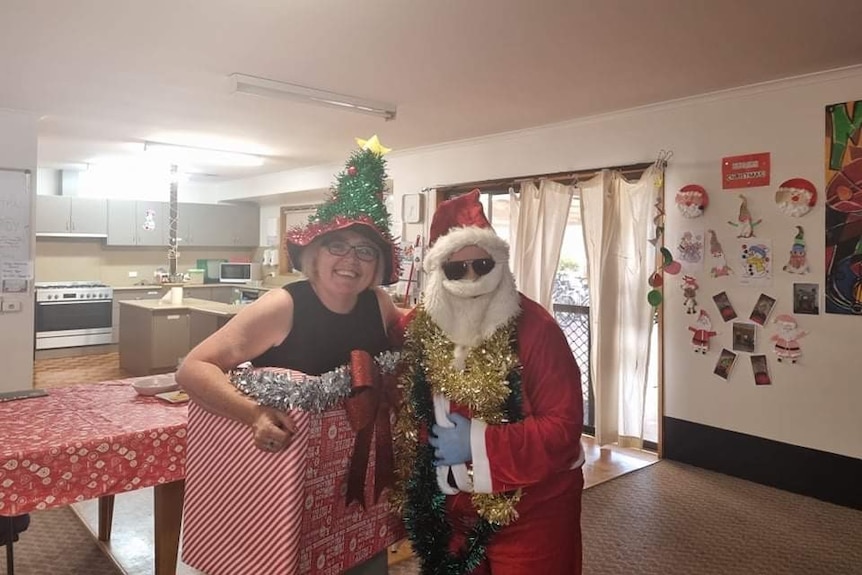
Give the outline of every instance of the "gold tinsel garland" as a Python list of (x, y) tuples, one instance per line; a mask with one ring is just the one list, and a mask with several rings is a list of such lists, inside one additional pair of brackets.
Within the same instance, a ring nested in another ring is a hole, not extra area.
[[(406, 483), (410, 476), (417, 452), (420, 421), (410, 400), (417, 370), (423, 369), (432, 394), (441, 394), (458, 404), (468, 406), (473, 416), (490, 424), (506, 424), (504, 407), (510, 393), (507, 376), (519, 364), (510, 344), (516, 322), (511, 321), (497, 329), (493, 335), (481, 344), (471, 349), (466, 359), (466, 368), (462, 371), (452, 367), (454, 345), (431, 319), (420, 305), (408, 330), (403, 359), (406, 368), (401, 378), (405, 401), (395, 425), (395, 449), (397, 482), (391, 500), (398, 509), (403, 509), (406, 499)], [(471, 498), (473, 505), (480, 517), (492, 523), (507, 525), (518, 518), (516, 507), (522, 493), (519, 489), (512, 494), (473, 493)], [(421, 356), (425, 358), (425, 365), (420, 365)]]

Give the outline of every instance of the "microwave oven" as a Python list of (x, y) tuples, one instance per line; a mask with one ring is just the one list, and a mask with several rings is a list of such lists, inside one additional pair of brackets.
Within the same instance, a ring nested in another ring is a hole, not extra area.
[(222, 283), (234, 283), (241, 284), (261, 280), (261, 264), (257, 263), (241, 262), (221, 262), (219, 266), (219, 281)]

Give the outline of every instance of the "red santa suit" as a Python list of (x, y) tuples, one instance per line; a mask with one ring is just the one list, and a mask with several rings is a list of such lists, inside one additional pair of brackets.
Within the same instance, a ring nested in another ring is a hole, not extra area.
[[(445, 510), (451, 533), (447, 548), (453, 557), (463, 552), (466, 538), (484, 515), (477, 508), (475, 494), (495, 494), (507, 497), (519, 490), (514, 507), (518, 517), (499, 528), (488, 540), (484, 556), (474, 570), (463, 573), (513, 575), (541, 571), (542, 575), (581, 574), (580, 514), (584, 455), (580, 443), (583, 420), (583, 407), (580, 372), (564, 335), (553, 317), (537, 303), (518, 293), (508, 266), (508, 245), (491, 230), (478, 201), (478, 191), (441, 204), (431, 226), (431, 246), (424, 262), (427, 280), (421, 305), (405, 318), (408, 351), (413, 345), (413, 357), (426, 358), (442, 346), (422, 341), (406, 324), (433, 326), (446, 344), (452, 375), (480, 371), (489, 349), (483, 347), (500, 336), (500, 330), (509, 330), (519, 369), (520, 416), (509, 422), (489, 423), (475, 416), (468, 406), (454, 402), (445, 391), (447, 381), (435, 381), (435, 372), (423, 363), (419, 368), (429, 381), (435, 424), (444, 427), (454, 426), (447, 415), (456, 412), (470, 419), (470, 462), (436, 468), (436, 489), (446, 495)], [(471, 282), (446, 280), (441, 268), (451, 254), (467, 246), (479, 246), (497, 262), (493, 270)], [(432, 572), (441, 566), (440, 558), (413, 543), (425, 571)], [(420, 446), (427, 442), (429, 429), (420, 425), (417, 433)], [(476, 396), (482, 397), (481, 383), (477, 383)]]

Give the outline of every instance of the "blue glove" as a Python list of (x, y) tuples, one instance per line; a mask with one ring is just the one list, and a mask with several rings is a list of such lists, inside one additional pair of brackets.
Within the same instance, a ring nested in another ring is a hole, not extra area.
[(457, 413), (450, 413), (447, 418), (454, 423), (455, 427), (443, 427), (437, 424), (432, 425), (432, 434), (429, 438), (429, 442), (435, 449), (435, 466), (449, 466), (467, 462), (472, 459), (470, 437), (471, 421)]

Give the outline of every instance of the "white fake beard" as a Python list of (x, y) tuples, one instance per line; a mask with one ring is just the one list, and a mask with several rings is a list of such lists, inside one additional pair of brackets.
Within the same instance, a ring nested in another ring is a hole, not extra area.
[(811, 208), (809, 204), (811, 197), (811, 193), (807, 191), (795, 192), (799, 199), (794, 201), (793, 197), (794, 193), (792, 190), (781, 190), (778, 194), (777, 205), (780, 211), (784, 214), (793, 217), (800, 217), (808, 213)]
[(464, 369), (466, 357), (471, 349), (489, 337), (502, 325), (517, 314), (520, 308), (519, 296), (512, 276), (505, 267), (505, 263), (498, 263), (491, 272), (472, 281), (447, 280), (440, 269), (428, 275), (428, 283), (426, 287), (424, 301), (427, 312), (444, 333), (455, 345), (453, 365), (456, 369)]

